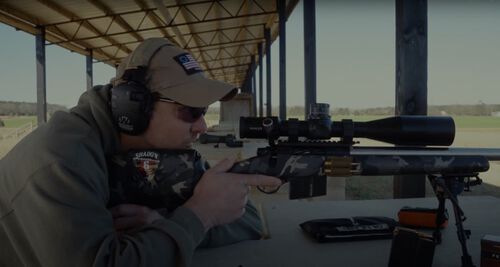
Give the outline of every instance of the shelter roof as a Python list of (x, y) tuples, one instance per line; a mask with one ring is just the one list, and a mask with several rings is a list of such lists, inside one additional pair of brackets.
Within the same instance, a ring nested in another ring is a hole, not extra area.
[[(57, 45), (84, 55), (89, 55), (92, 50), (92, 56), (96, 61), (115, 66), (143, 40), (152, 37), (165, 37), (191, 52), (200, 63), (209, 77), (241, 86), (250, 67), (251, 57), (258, 54), (258, 44), (264, 43), (264, 28), (271, 29), (271, 40), (274, 41), (278, 35), (278, 9), (275, 0), (210, 0), (116, 0), (15, 0), (10, 1), (0, 1), (0, 21), (16, 28), (35, 35), (44, 29), (47, 45)], [(299, 0), (287, 0), (287, 18)]]

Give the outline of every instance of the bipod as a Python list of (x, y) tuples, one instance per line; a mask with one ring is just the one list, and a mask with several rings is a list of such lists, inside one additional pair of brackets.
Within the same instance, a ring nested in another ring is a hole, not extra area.
[(463, 228), (463, 222), (466, 218), (462, 209), (460, 208), (457, 197), (462, 191), (469, 191), (471, 186), (478, 185), (483, 181), (479, 178), (477, 173), (473, 174), (465, 175), (441, 175), (443, 176), (428, 175), (428, 178), (434, 190), (439, 202), (438, 211), (436, 219), (436, 227), (433, 234), (435, 243), (440, 244), (442, 240), (440, 229), (440, 226), (444, 223), (446, 219), (445, 200), (448, 198), (452, 202), (454, 213), (458, 239), (461, 245), (462, 253), (461, 259), (462, 263), (462, 267), (475, 267), (472, 261), (472, 259), (467, 249), (466, 241), (470, 238), (471, 231)]

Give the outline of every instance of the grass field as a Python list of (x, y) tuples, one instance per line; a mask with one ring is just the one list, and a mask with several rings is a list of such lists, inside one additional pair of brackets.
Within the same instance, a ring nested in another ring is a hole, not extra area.
[(35, 123), (36, 123), (37, 119), (36, 116), (18, 116), (14, 117), (6, 116), (4, 117), (0, 117), (5, 124), (5, 128), (16, 128), (26, 124), (30, 122)]
[[(31, 123), (36, 124), (36, 116), (18, 116), (14, 117), (6, 116), (2, 116), (1, 118), (5, 125), (4, 127), (0, 127), (0, 137), (2, 137), (16, 131), (16, 129), (31, 122)], [(17, 138), (13, 138), (11, 137), (6, 139), (0, 139), (0, 159), (16, 144), (21, 139)]]
[(471, 116), (453, 116), (457, 128), (486, 128), (490, 129), (492, 128), (496, 128), (500, 129), (500, 117), (491, 117)]

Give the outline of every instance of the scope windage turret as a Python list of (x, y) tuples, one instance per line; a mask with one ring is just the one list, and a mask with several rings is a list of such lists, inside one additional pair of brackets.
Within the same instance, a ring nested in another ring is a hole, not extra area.
[(355, 122), (345, 119), (339, 122), (333, 122), (322, 117), (321, 119), (311, 119), (304, 121), (300, 121), (296, 119), (289, 119), (285, 121), (281, 121), (276, 117), (240, 117), (240, 138), (249, 138), (276, 139), (279, 137), (304, 137), (310, 139), (329, 139), (333, 137), (339, 137), (346, 141), (352, 141), (352, 138), (367, 138), (397, 145), (418, 146), (432, 145), (439, 146), (448, 146), (452, 144), (455, 136), (455, 125), (452, 117), (442, 116), (397, 116), (364, 122)]

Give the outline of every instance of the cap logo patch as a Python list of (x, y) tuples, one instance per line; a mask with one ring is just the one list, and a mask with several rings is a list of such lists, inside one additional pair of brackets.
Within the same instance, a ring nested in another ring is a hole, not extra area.
[(188, 75), (189, 75), (203, 71), (201, 67), (197, 61), (188, 53), (183, 53), (173, 58), (183, 67), (183, 68)]

